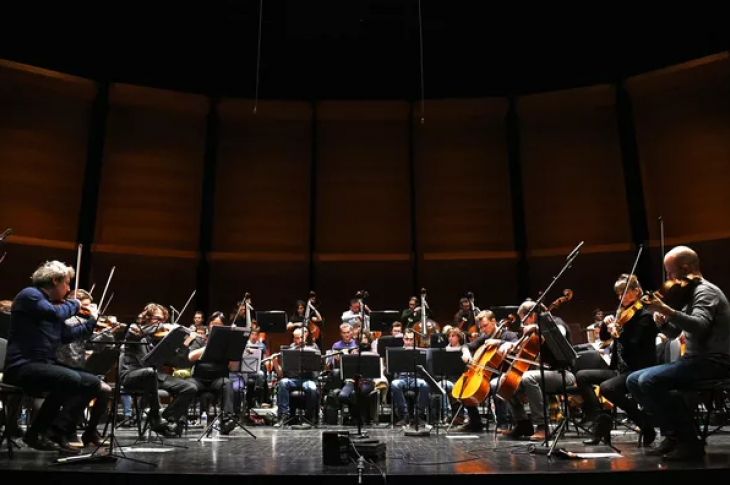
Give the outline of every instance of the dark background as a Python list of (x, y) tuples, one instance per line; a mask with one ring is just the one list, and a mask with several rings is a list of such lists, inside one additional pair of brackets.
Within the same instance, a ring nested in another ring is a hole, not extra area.
[(291, 309), (314, 288), (323, 302), (327, 344), (337, 339), (338, 318), (358, 289), (369, 290), (371, 309), (400, 309), (423, 286), (438, 320), (447, 324), (467, 290), (475, 292), (477, 306), (515, 305), (545, 289), (574, 245), (586, 241), (580, 257), (547, 299), (552, 302), (565, 287), (574, 290), (574, 300), (561, 308), (561, 315), (577, 328), (590, 323), (592, 308), (614, 309), (613, 283), (618, 273), (629, 272), (639, 243), (645, 248), (637, 273), (647, 290), (661, 283), (658, 217), (664, 217), (667, 248), (686, 243), (699, 252), (707, 279), (729, 288), (730, 74), (727, 29), (721, 13), (709, 11), (650, 11), (597, 7), (587, 11), (492, 7), (490, 2), (421, 2), (407, 1), (264, 1), (220, 2), (53, 6), (31, 2), (3, 4), (0, 42), (0, 226), (15, 230), (2, 249), (8, 255), (0, 267), (0, 298), (13, 298), (39, 263), (52, 258), (75, 264), (75, 244), (83, 242), (82, 283), (99, 295), (113, 266), (111, 313), (130, 319), (150, 300), (181, 308), (194, 288), (198, 292), (184, 320), (191, 320), (194, 309), (231, 311), (246, 291), (251, 292), (255, 309)]

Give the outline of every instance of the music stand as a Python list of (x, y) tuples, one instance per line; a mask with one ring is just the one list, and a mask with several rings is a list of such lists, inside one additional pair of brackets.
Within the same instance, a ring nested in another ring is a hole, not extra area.
[[(380, 357), (387, 360), (387, 348), (403, 348), (404, 342), (403, 337), (383, 336), (378, 339), (377, 351)], [(387, 369), (387, 364), (386, 367), (386, 372), (390, 373)]]
[[(311, 372), (318, 373), (321, 369), (322, 365), (321, 360), (321, 353), (312, 348), (305, 350), (304, 345), (300, 345), (298, 349), (282, 349), (282, 372), (296, 373), (303, 393), (305, 393), (304, 386), (304, 378), (303, 376), (305, 372)], [(309, 422), (306, 417), (302, 419), (305, 423), (302, 429), (313, 426), (313, 423)], [(280, 426), (284, 426), (294, 418), (290, 417), (287, 421), (283, 422)]]
[(390, 331), (394, 322), (398, 321), (400, 316), (399, 312), (391, 310), (391, 311), (385, 310), (387, 311), (371, 311), (369, 315), (370, 317), (370, 329), (372, 330), (385, 332), (386, 331)]
[[(427, 349), (415, 348), (396, 348), (390, 347), (386, 355), (386, 367), (389, 373), (400, 373), (413, 374), (413, 381), (415, 388), (415, 401), (414, 405), (415, 423), (415, 433), (411, 433), (405, 432), (406, 436), (424, 436), (429, 434), (430, 430), (427, 428), (419, 432), (419, 408), (418, 404), (420, 391), (417, 380), (418, 379), (417, 370), (419, 365), (426, 368), (428, 359), (428, 353)], [(410, 384), (406, 387), (410, 390)]]
[(11, 315), (9, 312), (0, 311), (0, 338), (8, 339), (9, 335)]
[(358, 436), (362, 437), (362, 394), (360, 386), (362, 379), (369, 379), (373, 381), (381, 376), (381, 363), (379, 354), (371, 352), (360, 352), (356, 355), (341, 355), (340, 362), (341, 376), (343, 380), (348, 379), (354, 379), (355, 408), (358, 416)]
[[(207, 343), (199, 362), (208, 363), (219, 364), (228, 370), (230, 362), (241, 362), (241, 357), (245, 349), (250, 333), (250, 329), (226, 326), (214, 326), (211, 330)], [(213, 421), (212, 420), (197, 440), (199, 443), (205, 437), (209, 435), (214, 427), (218, 427), (223, 414), (222, 409)], [(256, 436), (252, 433), (233, 416), (226, 416), (231, 420), (240, 428), (256, 440)], [(217, 438), (215, 441), (226, 441)], [(195, 373), (193, 369), (193, 377)]]
[(261, 367), (262, 355), (262, 349), (258, 348), (250, 347), (247, 345), (239, 361), (235, 363), (230, 372), (235, 373), (239, 383), (239, 395), (243, 396), (242, 402), (245, 408), (245, 396), (247, 392), (247, 381), (250, 375), (257, 376)]
[[(462, 351), (449, 351), (444, 348), (436, 348), (432, 347), (429, 351), (428, 357), (431, 373), (439, 378), (438, 385), (449, 377), (461, 376), (465, 372), (466, 366), (462, 359)], [(444, 410), (442, 404), (443, 400), (441, 399), (439, 417), (443, 418)], [(432, 335), (432, 342), (434, 336)]]
[(260, 332), (268, 334), (286, 333), (286, 330), (288, 319), (286, 312), (282, 311), (256, 311), (256, 319)]

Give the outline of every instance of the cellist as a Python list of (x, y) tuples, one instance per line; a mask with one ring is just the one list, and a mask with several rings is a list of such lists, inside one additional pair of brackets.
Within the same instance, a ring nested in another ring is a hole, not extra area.
[[(506, 327), (498, 329), (495, 315), (492, 311), (486, 310), (481, 312), (476, 316), (476, 320), (479, 326), (480, 334), (476, 339), (466, 345), (465, 348), (473, 355), (483, 346), (499, 342), (501, 347), (499, 351), (506, 352), (512, 348), (511, 344), (518, 341), (518, 335), (506, 329)], [(465, 405), (469, 418), (468, 424), (457, 426), (456, 431), (463, 432), (477, 432), (483, 429), (484, 425), (478, 410), (478, 406), (469, 406)], [(506, 429), (506, 415), (503, 403), (499, 400), (495, 400), (495, 405), (497, 417), (497, 428)], [(493, 395), (496, 391), (498, 383), (498, 378), (494, 377), (490, 383), (490, 393)], [(469, 362), (468, 358), (463, 361)]]

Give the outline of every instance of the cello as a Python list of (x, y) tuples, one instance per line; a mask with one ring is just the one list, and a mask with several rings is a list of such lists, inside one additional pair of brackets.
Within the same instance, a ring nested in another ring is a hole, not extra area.
[[(509, 368), (504, 374), (501, 379), (497, 391), (497, 396), (506, 402), (511, 399), (520, 384), (524, 374), (538, 359), (540, 348), (539, 334), (536, 332), (532, 332), (528, 335), (523, 336), (517, 344), (515, 349), (516, 355), (512, 358), (512, 362)], [(546, 311), (550, 312), (554, 310), (564, 303), (572, 299), (573, 293), (571, 289), (565, 289), (562, 296), (555, 300)]]
[(478, 349), (475, 355), (467, 365), (467, 369), (461, 377), (456, 381), (452, 390), (452, 397), (458, 400), (468, 407), (476, 406), (485, 400), (489, 394), (491, 377), (493, 373), (499, 373), (498, 368), (502, 363), (505, 355), (500, 351), (501, 341), (496, 341), (492, 340), (487, 342)]

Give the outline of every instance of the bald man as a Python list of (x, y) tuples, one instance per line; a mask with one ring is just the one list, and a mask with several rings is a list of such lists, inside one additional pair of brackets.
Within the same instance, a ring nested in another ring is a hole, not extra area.
[(645, 307), (654, 313), (654, 319), (661, 331), (670, 338), (677, 338), (683, 331), (686, 338), (686, 353), (674, 362), (644, 369), (630, 374), (627, 380), (627, 388), (632, 395), (660, 425), (664, 439), (652, 454), (663, 454), (666, 460), (675, 461), (701, 459), (704, 455), (704, 445), (697, 435), (690, 413), (686, 409), (681, 394), (672, 391), (689, 388), (698, 381), (730, 377), (730, 305), (725, 295), (719, 288), (702, 277), (698, 255), (691, 249), (681, 245), (668, 252), (663, 260), (669, 279), (689, 278), (695, 281), (689, 303), (683, 309), (674, 309), (659, 301), (655, 301)]

